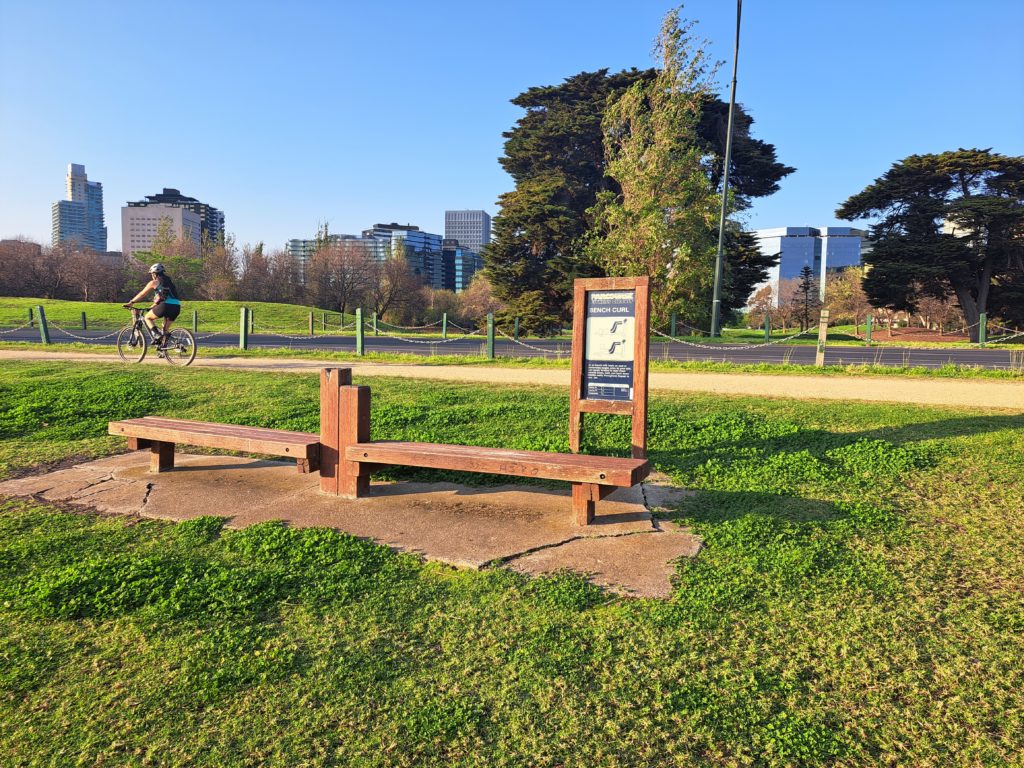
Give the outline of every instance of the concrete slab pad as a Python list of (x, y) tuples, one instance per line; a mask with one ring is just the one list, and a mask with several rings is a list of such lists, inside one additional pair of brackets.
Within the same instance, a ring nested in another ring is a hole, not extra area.
[(562, 570), (571, 570), (585, 575), (592, 581), (615, 592), (629, 596), (667, 598), (671, 593), (671, 578), (674, 573), (673, 561), (681, 557), (694, 557), (698, 552), (702, 543), (698, 537), (688, 533), (658, 531), (607, 538), (577, 539), (559, 546), (529, 553), (508, 562), (507, 566), (516, 571), (531, 575), (547, 574)]
[[(514, 563), (513, 567), (533, 574), (566, 567), (593, 575), (595, 581), (627, 594), (668, 594), (670, 569), (668, 561), (696, 548), (688, 535), (660, 533), (645, 503), (645, 488), (621, 489), (598, 504), (594, 524), (581, 528), (574, 524), (568, 491), (510, 485), (480, 489), (446, 483), (373, 483), (368, 498), (348, 500), (319, 492), (319, 474), (299, 475), (293, 463), (222, 456), (177, 454), (175, 470), (158, 474), (149, 472), (149, 452), (141, 451), (84, 463), (47, 474), (0, 483), (0, 495), (40, 495), (49, 501), (80, 504), (102, 512), (180, 521), (204, 515), (228, 516), (231, 528), (279, 519), (298, 527), (327, 526), (431, 559), (462, 567), (482, 568), (497, 561)], [(634, 534), (649, 539), (656, 533), (654, 548), (638, 548)], [(604, 543), (598, 547), (585, 546), (590, 540)]]

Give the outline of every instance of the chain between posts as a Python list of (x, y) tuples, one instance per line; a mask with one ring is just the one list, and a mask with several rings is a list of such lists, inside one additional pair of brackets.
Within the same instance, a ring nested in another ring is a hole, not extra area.
[(557, 350), (550, 350), (538, 347), (515, 339), (499, 329), (497, 329), (497, 333), (506, 339), (526, 348), (540, 352), (546, 355), (553, 355), (559, 358), (561, 358), (564, 352)]
[(27, 323), (20, 326), (13, 328), (5, 330), (0, 330), (0, 335), (4, 335), (16, 332), (23, 329), (30, 327), (34, 327), (34, 321)]
[(436, 344), (447, 343), (467, 339), (481, 334), (481, 332), (477, 331), (461, 336), (444, 339), (411, 339), (382, 330), (379, 332), (386, 336), (400, 340), (408, 343), (423, 344)]
[[(802, 331), (794, 335), (764, 343), (744, 345), (723, 344), (717, 345), (708, 345), (691, 342), (676, 338), (662, 332), (652, 327), (651, 332), (675, 342), (692, 347), (717, 351), (730, 351), (760, 348), (778, 344), (789, 341), (804, 335), (811, 333), (810, 329)], [(817, 332), (816, 328), (813, 332)]]
[(378, 326), (383, 325), (403, 330), (422, 330), (438, 326), (443, 322), (440, 320), (430, 324), (418, 326), (405, 326), (389, 323), (378, 319)]
[(50, 325), (62, 333), (73, 338), (86, 341), (92, 341), (105, 339), (115, 336), (123, 330), (122, 328), (117, 329), (111, 333), (100, 336), (94, 336), (90, 337), (86, 336), (81, 336), (71, 332), (51, 320), (50, 319), (49, 324)]

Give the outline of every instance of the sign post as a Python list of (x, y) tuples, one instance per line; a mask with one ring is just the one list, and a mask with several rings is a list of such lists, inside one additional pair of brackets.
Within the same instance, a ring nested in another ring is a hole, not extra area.
[(585, 413), (608, 413), (630, 416), (632, 420), (632, 457), (646, 459), (649, 331), (649, 277), (644, 277), (579, 279), (574, 282), (574, 304), (569, 444), (574, 453), (579, 451)]

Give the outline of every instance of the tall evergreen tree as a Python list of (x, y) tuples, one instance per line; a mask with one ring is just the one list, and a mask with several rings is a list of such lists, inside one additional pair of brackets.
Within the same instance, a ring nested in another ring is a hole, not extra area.
[[(484, 256), (495, 294), (509, 305), (509, 313), (521, 314), (530, 329), (554, 325), (567, 314), (573, 278), (601, 274), (580, 255), (580, 241), (588, 227), (586, 211), (593, 206), (598, 193), (615, 185), (605, 174), (603, 140), (601, 124), (607, 102), (650, 73), (633, 70), (610, 74), (606, 68), (595, 72), (582, 72), (557, 85), (530, 88), (511, 101), (527, 111), (512, 130), (505, 133), (505, 155), (499, 162), (515, 181), (515, 189), (500, 196), (501, 211), (494, 219), (494, 241), (485, 249)], [(517, 312), (519, 303), (533, 310), (542, 306), (541, 316)]]
[(861, 192), (847, 199), (836, 212), (842, 219), (878, 218), (871, 230), (874, 247), (863, 259), (870, 267), (863, 285), (874, 306), (914, 312), (919, 295), (939, 297), (954, 292), (969, 326), (972, 340), (977, 341), (979, 314), (993, 309), (1009, 322), (1024, 323), (1024, 157), (1009, 157), (983, 149), (963, 149), (939, 154), (914, 155), (901, 160)]
[[(544, 306), (541, 322), (552, 326), (569, 317), (574, 277), (602, 275), (604, 271), (586, 256), (585, 248), (595, 222), (590, 212), (602, 191), (618, 195), (622, 188), (608, 173), (602, 125), (608, 107), (632, 86), (653, 81), (659, 75), (656, 69), (626, 71), (610, 74), (607, 69), (577, 74), (558, 85), (530, 88), (511, 101), (527, 111), (505, 135), (505, 153), (500, 162), (516, 183), (516, 188), (500, 197), (501, 210), (494, 222), (495, 239), (485, 250), (484, 256), (495, 293), (509, 305), (509, 314), (527, 315), (519, 308)], [(776, 161), (774, 146), (750, 137), (752, 118), (738, 105), (734, 128), (730, 191), (735, 211), (748, 207), (750, 199), (777, 191), (779, 180), (794, 170)], [(742, 307), (753, 286), (764, 279), (766, 267), (775, 262), (764, 257), (734, 226), (727, 239), (726, 286), (733, 285), (733, 293), (723, 295), (723, 309)], [(715, 189), (720, 189), (727, 105), (710, 94), (703, 95), (693, 143), (704, 154), (704, 170)]]
[(704, 154), (696, 136), (702, 106), (709, 98), (713, 68), (705, 52), (705, 44), (691, 37), (692, 24), (682, 24), (675, 10), (666, 15), (656, 46), (661, 66), (653, 79), (635, 84), (607, 109), (604, 124), (607, 173), (620, 184), (620, 191), (603, 190), (593, 211), (596, 223), (587, 253), (608, 275), (646, 275), (652, 278), (652, 302), (655, 314), (664, 316), (670, 308), (682, 309), (689, 321), (698, 319), (685, 310), (695, 307), (710, 286), (715, 244), (711, 225), (721, 204), (703, 165)]

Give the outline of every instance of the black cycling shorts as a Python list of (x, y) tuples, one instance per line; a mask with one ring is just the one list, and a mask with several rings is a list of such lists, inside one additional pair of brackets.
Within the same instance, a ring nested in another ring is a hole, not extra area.
[(164, 301), (153, 306), (151, 310), (155, 317), (168, 319), (172, 321), (176, 320), (180, 313), (181, 309), (181, 304), (169, 304)]

